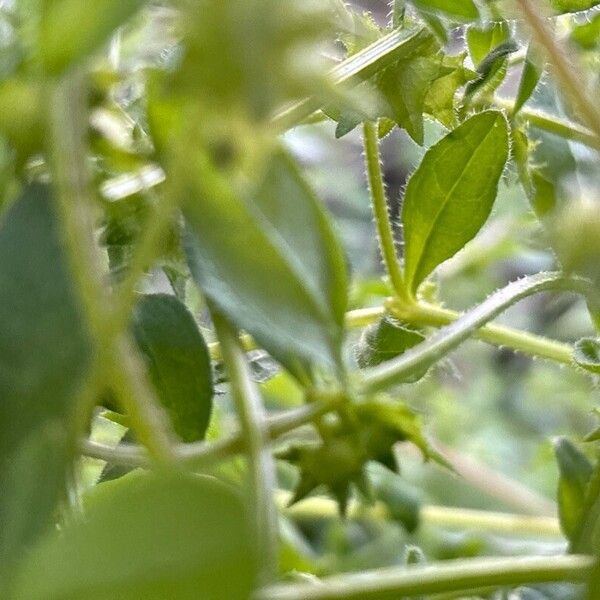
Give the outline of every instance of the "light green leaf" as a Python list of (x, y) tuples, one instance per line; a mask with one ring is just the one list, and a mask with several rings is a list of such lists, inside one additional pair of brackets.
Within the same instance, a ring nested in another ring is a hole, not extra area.
[(583, 499), (586, 494), (587, 487), (593, 471), (593, 467), (587, 457), (566, 438), (559, 438), (554, 444), (554, 448), (559, 470), (558, 496), (559, 514), (562, 529), (569, 540), (573, 539), (578, 529), (583, 513)]
[(204, 600), (246, 600), (251, 593), (256, 571), (256, 555), (250, 534), (247, 515), (241, 501), (231, 489), (211, 478), (173, 473), (165, 474), (135, 472), (117, 480), (99, 485), (90, 495), (84, 516), (74, 519), (61, 531), (48, 536), (30, 554), (17, 574), (13, 598), (20, 600), (147, 600), (194, 600), (200, 597)]
[(53, 75), (58, 75), (66, 69), (86, 58), (100, 47), (118, 27), (130, 18), (145, 4), (145, 0), (95, 0), (91, 2), (82, 2), (78, 0), (42, 0), (40, 20), (39, 45), (40, 58), (46, 70)]
[[(187, 203), (186, 215), (190, 226), (186, 244), (191, 274), (207, 296), (239, 327), (251, 333), (258, 343), (289, 369), (298, 375), (300, 365), (322, 364), (331, 367), (339, 364), (340, 348), (346, 299), (346, 272), (342, 252), (319, 202), (303, 180), (291, 159), (278, 151), (271, 159), (266, 175), (251, 197), (241, 198), (226, 181), (205, 165), (195, 169), (199, 179), (195, 201)], [(188, 169), (193, 173), (195, 164)]]
[(599, 0), (550, 0), (550, 4), (555, 11), (559, 13), (568, 13), (584, 11), (600, 4)]
[(516, 115), (519, 111), (529, 99), (535, 90), (542, 76), (544, 68), (544, 59), (531, 42), (528, 48), (526, 57), (513, 110), (512, 116)]
[(510, 39), (510, 29), (507, 22), (503, 20), (501, 21), (496, 21), (482, 25), (473, 25), (469, 26), (466, 32), (466, 40), (471, 58), (475, 67), (478, 67), (485, 57), (493, 50)]
[(204, 438), (211, 414), (213, 390), (210, 360), (206, 344), (192, 316), (184, 305), (173, 296), (159, 294), (143, 296), (134, 311), (133, 328), (136, 341), (148, 363), (149, 374), (158, 394), (159, 399), (170, 415), (176, 433), (186, 442), (196, 441)]
[(73, 417), (75, 397), (90, 360), (90, 342), (82, 323), (67, 268), (49, 188), (38, 184), (28, 186), (1, 218), (0, 229), (0, 406), (0, 544), (0, 562), (4, 567), (50, 523), (57, 501), (65, 494), (65, 479), (75, 434), (68, 425)]
[(450, 17), (460, 20), (474, 20), (479, 17), (479, 13), (473, 0), (412, 0), (413, 4), (423, 10), (428, 10), (436, 12), (441, 12)]
[(503, 114), (497, 111), (487, 111), (473, 116), (447, 135), (427, 152), (418, 168), (409, 180), (405, 195), (402, 213), (405, 241), (405, 265), (407, 286), (414, 292), (422, 281), (441, 263), (452, 256), (474, 237), (489, 216), (497, 191), (497, 186), (508, 156), (508, 127)]

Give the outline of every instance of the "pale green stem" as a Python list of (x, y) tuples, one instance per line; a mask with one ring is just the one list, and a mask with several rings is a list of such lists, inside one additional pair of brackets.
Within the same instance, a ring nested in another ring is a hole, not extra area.
[[(579, 124), (538, 110), (522, 108), (518, 114), (518, 118), (522, 118), (534, 127), (563, 138), (573, 141), (581, 143), (591, 148), (600, 149), (600, 139), (593, 132)], [(494, 105), (507, 111), (508, 114), (512, 114), (514, 107), (514, 101), (497, 97), (494, 100)]]
[[(472, 530), (519, 536), (527, 536), (562, 537), (559, 521), (555, 517), (534, 516), (430, 505), (424, 505), (418, 513), (421, 525), (460, 530)], [(339, 517), (339, 507), (335, 500), (326, 497), (312, 496), (290, 506), (288, 505), (292, 495), (289, 491), (278, 490), (276, 497), (278, 506), (289, 516), (298, 520), (330, 519)], [(346, 515), (349, 519), (391, 520), (393, 516), (385, 503), (378, 501), (368, 506), (352, 499), (349, 503)]]
[(50, 95), (51, 161), (62, 228), (74, 279), (96, 347), (95, 364), (91, 367), (90, 384), (99, 389), (88, 389), (85, 394), (90, 401), (95, 401), (103, 378), (98, 376), (99, 371), (107, 376), (124, 407), (130, 413), (133, 428), (155, 459), (163, 461), (171, 460), (170, 432), (161, 409), (147, 380), (141, 359), (127, 335), (110, 336), (104, 335), (104, 324), (107, 318), (108, 299), (102, 284), (101, 263), (94, 237), (93, 203), (89, 193), (89, 176), (86, 160), (87, 108), (85, 102), (85, 73), (76, 71), (54, 85)]
[[(508, 327), (491, 323), (474, 332), (473, 336), (481, 340), (494, 345), (508, 348), (532, 356), (547, 359), (562, 364), (573, 365), (572, 357), (573, 349), (570, 345), (540, 336)], [(438, 328), (451, 324), (462, 316), (459, 312), (422, 302), (411, 306), (405, 306), (401, 303), (391, 302), (388, 307), (391, 314), (397, 318), (410, 324), (432, 326)]]
[(524, 18), (528, 22), (538, 43), (546, 52), (548, 61), (563, 94), (571, 101), (573, 108), (579, 112), (583, 120), (596, 137), (600, 137), (600, 111), (596, 102), (590, 97), (586, 88), (586, 83), (589, 79), (582, 75), (582, 66), (570, 59), (568, 51), (549, 29), (546, 20), (543, 15), (544, 9), (548, 9), (548, 3), (543, 1), (541, 8), (539, 2), (532, 3), (531, 0), (517, 0)]
[(251, 477), (252, 495), (252, 507), (255, 518), (255, 533), (262, 567), (261, 580), (265, 583), (273, 580), (277, 572), (278, 554), (278, 517), (273, 496), (276, 486), (275, 463), (269, 447), (270, 436), (262, 400), (257, 385), (253, 380), (244, 354), (235, 331), (230, 325), (215, 309), (211, 311), (216, 332), (221, 344), (221, 350), (229, 378), (231, 393), (235, 402), (247, 453)]
[[(287, 411), (281, 415), (269, 417), (265, 420), (265, 425), (269, 442), (304, 425), (312, 422), (324, 415), (337, 409), (346, 401), (345, 395), (339, 392), (330, 392), (319, 391), (310, 403), (299, 408)], [(201, 468), (211, 466), (228, 459), (246, 450), (246, 443), (244, 435), (241, 431), (225, 438), (214, 442), (200, 442), (177, 445), (174, 449), (178, 460), (190, 468)], [(151, 466), (150, 458), (144, 448), (133, 445), (112, 447), (90, 440), (83, 440), (80, 444), (80, 451), (85, 455), (112, 463), (125, 466), (146, 468)]]
[(403, 276), (397, 257), (392, 227), (381, 167), (381, 160), (379, 150), (379, 141), (376, 122), (366, 121), (363, 126), (365, 161), (374, 215), (378, 233), (379, 244), (382, 257), (391, 282), (395, 292), (401, 298), (408, 299)]
[(401, 598), (457, 591), (466, 593), (481, 588), (516, 587), (523, 584), (562, 582), (585, 583), (590, 576), (595, 562), (593, 557), (581, 555), (541, 556), (463, 559), (432, 563), (425, 565), (398, 567), (330, 577), (321, 579), (318, 584), (284, 584), (260, 590), (254, 595), (254, 600), (361, 600), (394, 600)]

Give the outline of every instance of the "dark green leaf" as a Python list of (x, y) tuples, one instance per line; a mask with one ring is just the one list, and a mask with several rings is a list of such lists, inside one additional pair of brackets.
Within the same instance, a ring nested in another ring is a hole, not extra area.
[[(240, 327), (252, 334), (259, 344), (287, 367), (298, 374), (298, 365), (319, 363), (331, 366), (338, 364), (346, 300), (346, 274), (343, 256), (320, 204), (301, 177), (291, 159), (282, 153), (276, 153), (272, 158), (265, 178), (250, 198), (241, 198), (220, 178), (202, 166), (197, 172), (204, 180), (200, 186), (196, 200), (188, 203), (186, 212), (192, 234), (187, 237), (187, 253), (192, 275), (209, 298)], [(212, 177), (210, 194), (204, 192), (209, 182), (206, 177)]]
[(101, 46), (118, 27), (131, 17), (145, 4), (145, 0), (94, 0), (94, 2), (82, 2), (78, 0), (42, 0), (39, 47), (41, 61), (47, 71), (55, 76), (74, 64), (86, 58)]
[(256, 556), (244, 508), (238, 496), (226, 486), (211, 478), (179, 474), (160, 474), (135, 472), (118, 480), (102, 484), (90, 495), (84, 516), (69, 523), (60, 534), (55, 533), (44, 540), (34, 549), (17, 575), (14, 596), (20, 600), (107, 600), (111, 599), (128, 600), (191, 600), (200, 597), (206, 600), (247, 600), (253, 586), (256, 569)]
[(2, 217), (0, 228), (0, 405), (0, 537), (0, 564), (5, 566), (50, 523), (57, 501), (65, 494), (65, 478), (76, 432), (70, 430), (74, 412), (74, 401), (90, 358), (90, 345), (72, 288), (49, 188), (41, 185), (30, 185)]
[(576, 342), (573, 357), (576, 364), (586, 370), (596, 374), (600, 374), (600, 341), (596, 338), (587, 337), (581, 339)]
[[(415, 346), (426, 338), (421, 332), (388, 317), (384, 317), (377, 323), (371, 325), (365, 329), (356, 350), (356, 358), (360, 368), (372, 367), (401, 354), (409, 348)], [(424, 375), (425, 371), (414, 376), (409, 381), (415, 381)]]
[(133, 328), (136, 341), (147, 361), (151, 379), (157, 391), (159, 399), (170, 415), (176, 433), (187, 443), (203, 439), (210, 419), (213, 393), (211, 366), (207, 346), (192, 316), (184, 305), (174, 296), (158, 294), (143, 296), (134, 311)]
[(422, 281), (441, 263), (452, 256), (474, 237), (489, 216), (497, 191), (497, 186), (508, 156), (508, 130), (506, 121), (502, 113), (495, 111), (486, 111), (470, 118), (429, 150), (408, 183), (403, 204), (402, 216), (405, 240), (405, 263), (407, 284), (414, 293)]
[(583, 505), (583, 500), (593, 469), (592, 465), (585, 455), (580, 451), (566, 438), (559, 438), (554, 445), (555, 453), (559, 468), (558, 499), (561, 527), (567, 538), (572, 540), (578, 529), (582, 517)]

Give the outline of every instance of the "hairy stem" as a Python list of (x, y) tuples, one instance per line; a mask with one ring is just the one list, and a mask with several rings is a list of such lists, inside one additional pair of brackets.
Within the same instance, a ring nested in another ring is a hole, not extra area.
[[(497, 346), (505, 347), (532, 356), (547, 359), (562, 364), (571, 365), (573, 349), (570, 345), (541, 336), (501, 325), (490, 323), (473, 333), (473, 337)], [(389, 309), (391, 314), (403, 321), (417, 325), (433, 326), (437, 328), (449, 325), (457, 320), (462, 316), (459, 312), (422, 302), (408, 308), (398, 303), (391, 303)]]
[(334, 576), (321, 580), (318, 585), (313, 584), (279, 585), (259, 591), (255, 596), (255, 600), (343, 600), (390, 600), (402, 597), (409, 597), (448, 592), (469, 592), (480, 588), (515, 587), (522, 584), (565, 582), (581, 583), (588, 579), (593, 569), (594, 557), (580, 555), (564, 556), (535, 556), (511, 558), (481, 558), (446, 561), (423, 566), (398, 567), (354, 574)]
[(378, 237), (381, 254), (395, 292), (401, 298), (408, 300), (404, 279), (397, 257), (393, 232), (385, 190), (381, 165), (377, 124), (367, 120), (363, 125), (364, 148), (366, 169), (374, 215), (378, 233)]
[(265, 413), (258, 388), (251, 376), (244, 352), (240, 345), (235, 331), (225, 319), (217, 311), (211, 310), (213, 322), (221, 344), (221, 349), (229, 377), (231, 392), (236, 405), (249, 462), (253, 495), (252, 499), (256, 538), (262, 564), (262, 578), (263, 584), (274, 579), (277, 570), (278, 550), (278, 519), (273, 497), (273, 492), (276, 486), (275, 466), (274, 459), (268, 446), (270, 439)]
[(105, 329), (108, 300), (102, 281), (101, 263), (94, 237), (93, 203), (89, 193), (86, 138), (87, 128), (87, 108), (85, 102), (85, 73), (75, 71), (56, 84), (51, 93), (50, 123), (51, 127), (51, 161), (62, 228), (74, 278), (96, 346), (96, 355), (86, 395), (90, 402), (96, 401), (103, 378), (98, 376), (98, 371), (104, 372), (129, 415), (134, 429), (155, 459), (162, 461), (171, 460), (170, 430), (146, 376), (142, 361), (127, 334), (107, 335)]
[(570, 59), (567, 51), (551, 32), (543, 15), (543, 9), (548, 7), (547, 3), (540, 11), (539, 2), (534, 3), (529, 0), (517, 0), (523, 16), (528, 23), (540, 47), (544, 49), (547, 55), (549, 63), (557, 80), (561, 85), (561, 91), (571, 102), (574, 109), (578, 111), (584, 121), (596, 137), (600, 139), (600, 112), (595, 101), (590, 97), (582, 80), (581, 73), (581, 65), (576, 64)]

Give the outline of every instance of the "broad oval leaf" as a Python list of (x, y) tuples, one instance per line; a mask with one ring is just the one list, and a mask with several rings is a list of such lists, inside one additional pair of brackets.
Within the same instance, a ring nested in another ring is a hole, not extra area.
[(493, 50), (510, 39), (511, 34), (509, 26), (507, 22), (503, 20), (501, 21), (496, 21), (482, 25), (473, 25), (468, 28), (466, 32), (466, 40), (471, 58), (475, 67), (478, 67), (483, 60)]
[(508, 127), (504, 115), (498, 111), (485, 111), (470, 118), (446, 136), (426, 153), (420, 165), (410, 179), (405, 194), (402, 213), (405, 242), (405, 258), (406, 282), (411, 291), (415, 292), (421, 282), (441, 263), (451, 257), (476, 235), (489, 216), (496, 196), (498, 183), (508, 157)]
[(185, 443), (203, 439), (211, 416), (213, 391), (212, 374), (208, 349), (195, 321), (185, 306), (174, 296), (164, 294), (144, 295), (134, 310), (133, 321), (133, 330), (136, 341), (147, 361), (149, 374), (162, 404), (167, 409), (176, 432)]
[[(346, 273), (344, 259), (329, 222), (319, 203), (300, 175), (290, 158), (281, 152), (273, 156), (265, 178), (250, 198), (242, 198), (211, 169), (200, 169), (204, 180), (196, 188), (199, 197), (185, 205), (189, 231), (186, 241), (186, 251), (192, 275), (208, 298), (239, 327), (250, 332), (260, 345), (296, 375), (303, 370), (299, 366), (318, 364), (332, 366), (338, 365), (346, 301)], [(204, 193), (208, 183), (213, 190), (212, 194)]]
[(61, 242), (49, 187), (37, 184), (27, 187), (2, 217), (0, 227), (0, 489), (0, 562), (4, 566), (48, 525), (57, 502), (64, 495), (66, 471), (72, 450), (74, 433), (69, 431), (76, 393), (86, 372), (91, 352), (91, 345), (70, 280), (65, 253)]
[(175, 473), (167, 474), (134, 472), (117, 480), (99, 485), (90, 495), (84, 516), (71, 522), (59, 533), (48, 536), (33, 550), (16, 576), (13, 597), (22, 600), (141, 600), (192, 600), (198, 598), (209, 600), (246, 600), (250, 595), (254, 582), (257, 561), (246, 511), (238, 495), (215, 479)]

